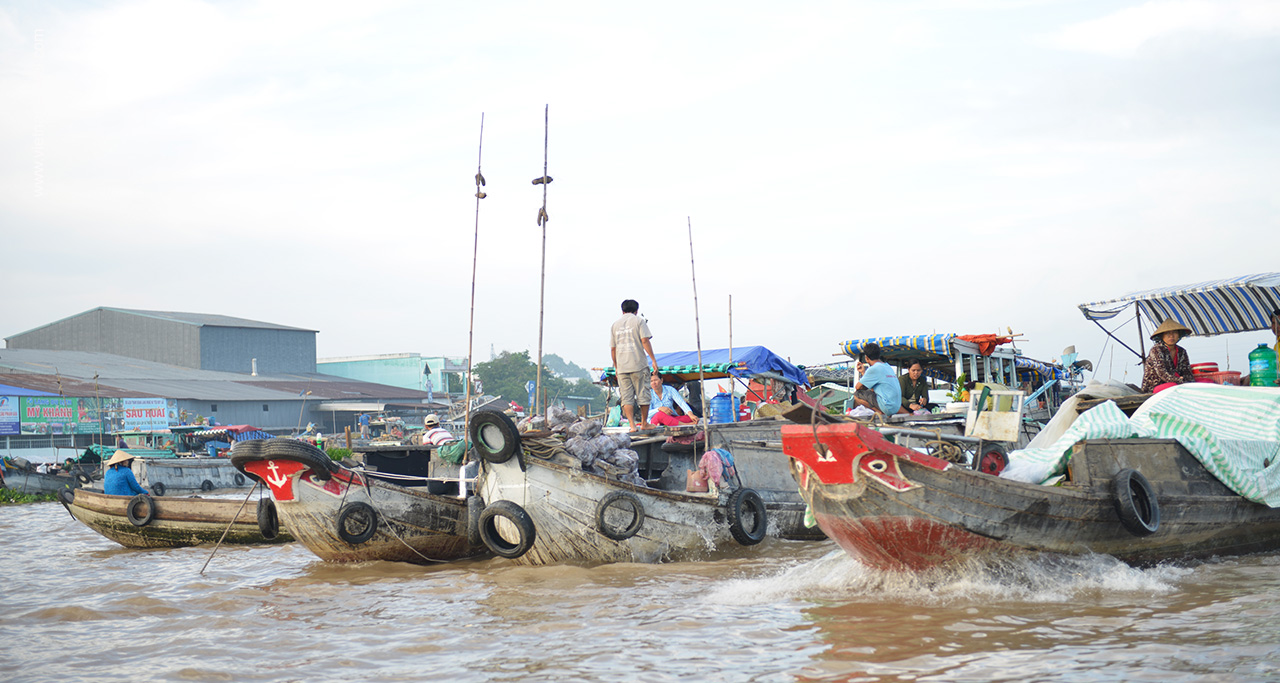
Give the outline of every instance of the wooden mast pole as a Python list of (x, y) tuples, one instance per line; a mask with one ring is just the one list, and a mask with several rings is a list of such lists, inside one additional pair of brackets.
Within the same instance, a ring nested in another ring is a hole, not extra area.
[(694, 259), (694, 250), (692, 236), (691, 218), (687, 216), (689, 243), (690, 247), (691, 275), (695, 313), (695, 337), (698, 356), (700, 396), (703, 419), (709, 423), (710, 419), (705, 390), (705, 376), (700, 339), (700, 326), (696, 285), (696, 271)]
[(547, 173), (548, 164), (547, 159), (549, 131), (549, 103), (544, 110), (544, 164), (542, 177), (533, 182), (542, 185), (542, 204), (538, 216), (538, 223), (542, 229), (542, 252), (540, 290), (539, 326), (538, 339), (538, 358), (534, 400), (539, 406), (530, 405), (530, 415), (543, 414), (545, 419), (546, 404), (542, 394), (541, 382), (543, 363), (543, 342), (545, 299), (545, 273), (547, 224), (549, 220), (546, 210), (547, 186), (551, 180)]
[[(486, 197), (486, 193), (481, 189), (486, 183), (481, 171), (484, 117), (483, 111), (480, 122), (480, 129), (478, 149), (477, 172), (475, 177), (476, 191), (475, 195), (476, 201), (473, 249), (473, 268), (472, 273), (467, 362), (467, 372), (465, 377), (464, 414), (464, 440), (470, 438), (469, 423), (471, 404), (474, 326), (476, 279), (478, 256), (478, 233), (480, 200)], [(459, 473), (459, 498), (466, 498), (466, 484), (461, 467)], [(469, 448), (468, 453), (464, 458), (463, 467), (467, 465), (465, 461), (469, 454)]]

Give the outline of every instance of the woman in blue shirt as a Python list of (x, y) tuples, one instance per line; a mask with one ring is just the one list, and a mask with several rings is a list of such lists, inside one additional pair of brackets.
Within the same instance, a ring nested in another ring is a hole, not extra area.
[[(693, 423), (692, 410), (688, 404), (674, 388), (663, 383), (660, 374), (653, 373), (650, 380), (651, 394), (649, 401), (649, 422), (656, 425), (671, 426)], [(679, 405), (683, 411), (683, 415), (675, 415), (674, 405)]]
[(135, 457), (124, 450), (117, 450), (107, 463), (107, 469), (104, 476), (104, 493), (110, 495), (129, 496), (149, 493), (139, 485), (131, 469), (131, 460)]

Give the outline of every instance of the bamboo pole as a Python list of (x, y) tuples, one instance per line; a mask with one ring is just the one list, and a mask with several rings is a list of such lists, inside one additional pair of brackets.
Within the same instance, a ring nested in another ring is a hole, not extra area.
[(540, 286), (539, 328), (538, 337), (538, 357), (535, 387), (535, 402), (543, 404), (539, 407), (530, 406), (530, 415), (543, 414), (545, 419), (546, 405), (542, 395), (543, 339), (545, 302), (546, 242), (548, 217), (546, 211), (547, 186), (550, 180), (547, 173), (548, 167), (547, 157), (549, 130), (549, 103), (544, 110), (544, 161), (543, 174), (539, 180), (542, 187), (543, 198), (542, 205), (538, 217), (538, 221), (542, 229), (542, 252)]
[(705, 389), (705, 376), (700, 339), (700, 325), (696, 284), (696, 270), (694, 258), (694, 250), (692, 236), (691, 218), (687, 216), (689, 243), (690, 247), (691, 275), (695, 313), (695, 335), (698, 357), (700, 392), (703, 418), (709, 425), (710, 419)]
[[(471, 408), (472, 366), (473, 354), (476, 277), (478, 257), (478, 236), (480, 200), (486, 196), (482, 189), (485, 183), (481, 170), (484, 117), (483, 111), (481, 115), (478, 149), (477, 170), (475, 178), (476, 191), (475, 195), (476, 201), (473, 249), (473, 268), (472, 273), (467, 361), (467, 370), (465, 378), (466, 389), (464, 396), (464, 441), (470, 438), (469, 423)], [(459, 498), (466, 498), (466, 482), (463, 473), (469, 453), (469, 448), (460, 466), (459, 475)]]

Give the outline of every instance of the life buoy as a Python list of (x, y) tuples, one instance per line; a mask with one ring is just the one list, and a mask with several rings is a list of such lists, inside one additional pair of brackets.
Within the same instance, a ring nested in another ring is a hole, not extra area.
[(508, 416), (503, 413), (491, 410), (478, 411), (470, 420), (470, 439), (480, 456), (489, 463), (498, 464), (508, 461), (518, 450), (520, 442), (518, 429)]
[(264, 539), (269, 540), (273, 540), (278, 536), (279, 528), (278, 516), (273, 500), (266, 498), (262, 498), (258, 500), (257, 509), (257, 524), (260, 532)]
[[(759, 493), (752, 489), (742, 488), (734, 492), (730, 497), (727, 504), (729, 525), (731, 533), (736, 541), (745, 546), (759, 544), (764, 538), (767, 531), (767, 515), (764, 502)], [(749, 530), (745, 521), (748, 511), (753, 520)]]
[(359, 545), (369, 540), (375, 534), (378, 524), (378, 516), (375, 509), (367, 503), (360, 501), (345, 504), (340, 510), (335, 521), (337, 534), (344, 541), (352, 545)]
[(473, 547), (477, 547), (483, 545), (480, 529), (480, 518), (485, 508), (483, 500), (480, 496), (468, 496), (466, 501), (467, 507), (467, 533), (468, 543)]
[[(479, 519), (479, 529), (482, 542), (491, 552), (504, 558), (515, 559), (526, 553), (533, 545), (536, 539), (536, 529), (527, 512), (515, 502), (500, 500), (486, 506)], [(518, 538), (513, 542), (499, 533), (497, 526), (498, 518), (506, 519), (517, 533)]]
[(132, 497), (126, 505), (126, 516), (131, 523), (135, 526), (140, 527), (146, 526), (154, 519), (155, 511), (155, 504), (151, 497), (144, 494), (139, 494)]
[(201, 491), (207, 492), (214, 489), (214, 485), (212, 481), (207, 479), (203, 480), (200, 487)]
[(161, 482), (157, 481), (150, 484), (152, 494), (157, 497), (161, 497), (165, 495), (166, 489), (165, 485)]
[[(599, 500), (595, 509), (595, 522), (597, 530), (606, 537), (619, 542), (635, 535), (643, 525), (646, 515), (642, 502), (634, 494), (624, 491), (611, 491)], [(632, 516), (630, 523), (621, 528), (611, 525), (606, 518), (609, 508), (616, 506), (620, 508), (629, 506)]]
[(233, 481), (236, 486), (242, 486), (246, 484), (246, 480), (243, 474), (237, 472), (233, 477)]
[(1145, 536), (1155, 533), (1160, 526), (1160, 515), (1159, 506), (1155, 492), (1148, 480), (1138, 471), (1131, 469), (1123, 469), (1118, 472), (1113, 480), (1113, 488), (1117, 513), (1123, 526), (1134, 535)]

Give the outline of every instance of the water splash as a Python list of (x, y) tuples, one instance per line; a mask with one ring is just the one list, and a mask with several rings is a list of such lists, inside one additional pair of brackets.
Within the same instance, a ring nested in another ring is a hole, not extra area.
[(1188, 568), (1164, 565), (1143, 569), (1132, 567), (1106, 555), (1067, 556), (1047, 554), (1023, 556), (998, 560), (976, 561), (961, 566), (920, 572), (883, 571), (866, 566), (837, 549), (820, 558), (787, 566), (767, 576), (723, 581), (709, 599), (736, 604), (759, 604), (789, 599), (867, 599), (929, 603), (978, 600), (987, 601), (1057, 602), (1116, 593), (1164, 594), (1176, 590), (1178, 581), (1194, 570)]

